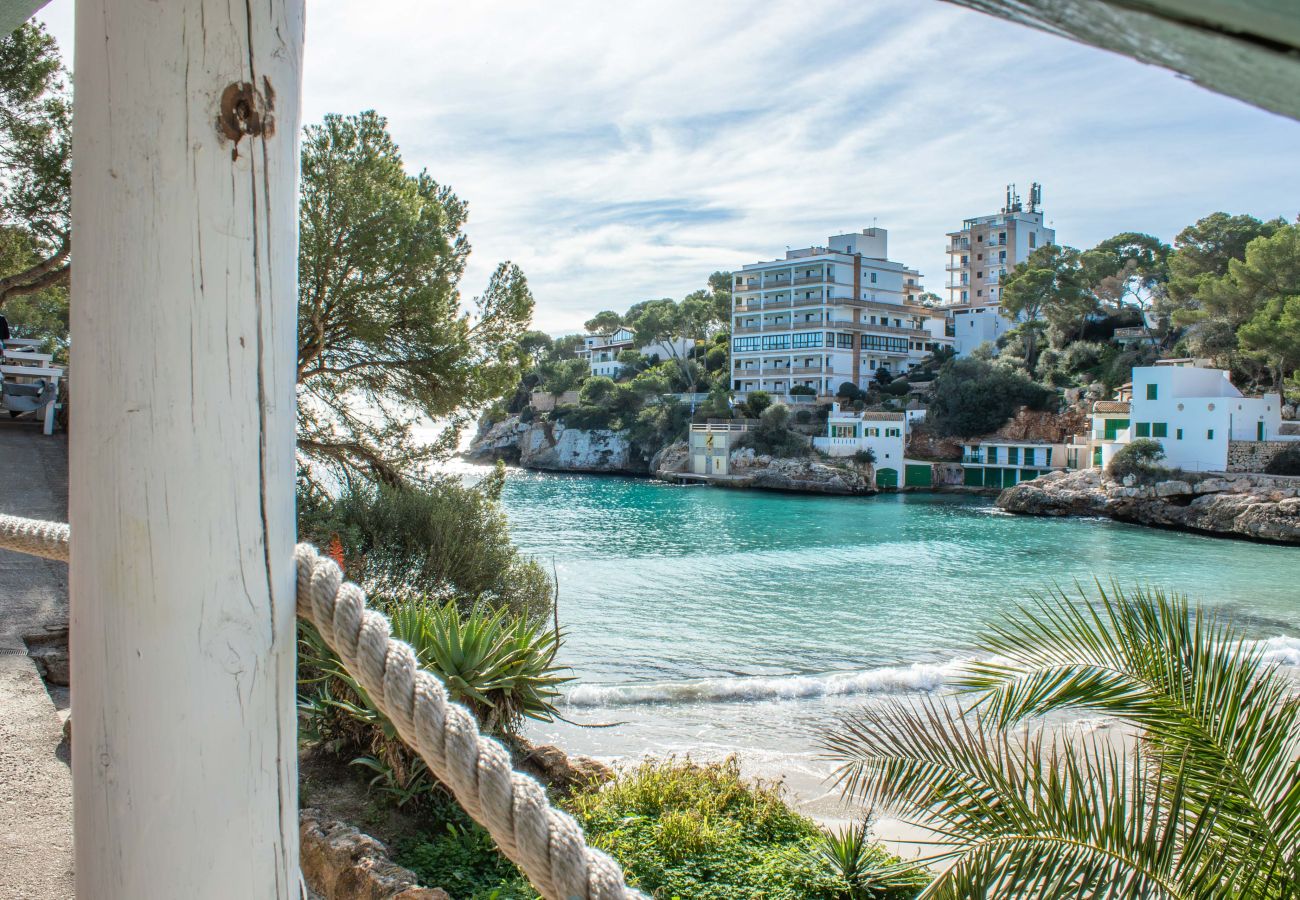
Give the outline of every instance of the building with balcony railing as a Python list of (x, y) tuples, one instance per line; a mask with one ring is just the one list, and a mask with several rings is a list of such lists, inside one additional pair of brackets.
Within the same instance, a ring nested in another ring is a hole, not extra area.
[(949, 274), (945, 287), (948, 293), (948, 308), (953, 315), (955, 346), (959, 355), (966, 355), (982, 343), (995, 341), (1013, 325), (999, 309), (1001, 286), (1007, 274), (1039, 247), (1055, 242), (1055, 230), (1047, 226), (1041, 208), (1041, 187), (1034, 183), (1027, 208), (1016, 194), (1014, 184), (1008, 187), (1006, 205), (998, 214), (965, 219), (960, 230), (948, 233), (946, 251), (950, 257), (946, 269)]
[(795, 388), (814, 390), (817, 396), (832, 396), (845, 381), (864, 387), (880, 368), (901, 374), (948, 340), (940, 313), (917, 304), (924, 291), (919, 272), (887, 258), (887, 230), (871, 227), (858, 233), (831, 236), (826, 245), (787, 251), (784, 258), (745, 265), (735, 275), (732, 332), (732, 388), (741, 395), (758, 390), (783, 395)]
[(961, 463), (964, 470), (964, 482), (966, 486), (1003, 488), (1030, 480), (1048, 472), (1067, 468), (1066, 444), (1059, 442), (990, 439), (964, 445)]

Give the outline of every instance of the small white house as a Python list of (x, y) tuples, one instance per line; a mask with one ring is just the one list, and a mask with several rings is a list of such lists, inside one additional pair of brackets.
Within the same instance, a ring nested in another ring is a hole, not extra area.
[(1132, 387), (1126, 385), (1120, 401), (1101, 401), (1093, 406), (1093, 465), (1106, 466), (1120, 448), (1138, 437), (1159, 440), (1165, 451), (1164, 465), (1191, 471), (1227, 471), (1231, 442), (1258, 442), (1292, 439), (1281, 433), (1281, 396), (1275, 393), (1249, 398), (1233, 385), (1226, 370), (1211, 368), (1191, 359), (1164, 360), (1153, 366), (1134, 368)]

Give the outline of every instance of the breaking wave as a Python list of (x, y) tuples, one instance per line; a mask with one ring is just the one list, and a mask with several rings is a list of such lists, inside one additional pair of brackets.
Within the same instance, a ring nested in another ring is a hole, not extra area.
[(568, 692), (567, 701), (570, 706), (590, 707), (666, 703), (712, 703), (758, 700), (801, 699), (865, 693), (897, 693), (936, 690), (961, 664), (954, 661), (941, 665), (919, 663), (906, 666), (875, 668), (861, 671), (806, 675), (727, 677), (685, 682), (665, 682), (629, 685), (581, 685)]
[[(882, 667), (864, 670), (803, 675), (719, 677), (693, 681), (614, 685), (589, 684), (577, 686), (566, 694), (566, 703), (572, 707), (598, 707), (657, 704), (718, 703), (771, 700), (794, 700), (860, 694), (894, 694), (935, 691), (960, 670), (969, 659), (955, 659), (943, 664), (917, 663), (904, 666)], [(1300, 669), (1300, 638), (1279, 636), (1260, 641), (1265, 662)]]

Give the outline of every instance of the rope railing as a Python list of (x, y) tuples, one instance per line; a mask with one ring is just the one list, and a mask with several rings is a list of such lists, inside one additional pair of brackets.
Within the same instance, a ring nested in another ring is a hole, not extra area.
[[(543, 787), (534, 778), (513, 770), (509, 753), (499, 742), (483, 734), (471, 712), (449, 698), (439, 678), (419, 666), (411, 646), (393, 637), (387, 617), (368, 607), (364, 592), (356, 585), (345, 581), (338, 565), (304, 543), (295, 548), (297, 616), (312, 624), (366, 691), (377, 709), (393, 723), (403, 741), (420, 755), (432, 773), (474, 820), (486, 829), (506, 856), (516, 863), (546, 900), (646, 900), (642, 893), (627, 886), (621, 866), (605, 854), (587, 845), (582, 829), (572, 817), (551, 805)], [(56, 560), (68, 561), (69, 530), (68, 525), (0, 515), (0, 548)]]

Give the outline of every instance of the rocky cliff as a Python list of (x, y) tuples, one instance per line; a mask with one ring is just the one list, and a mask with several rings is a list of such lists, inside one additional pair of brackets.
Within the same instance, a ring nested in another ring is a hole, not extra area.
[(562, 423), (540, 422), (523, 423), (516, 417), (511, 417), (479, 433), (464, 454), (464, 458), (477, 462), (493, 462), (499, 459), (528, 468), (551, 471), (644, 474), (649, 467), (622, 433), (605, 429), (589, 430), (566, 428)]
[(1140, 483), (1132, 475), (1119, 483), (1095, 468), (1067, 473), (1055, 472), (1005, 490), (998, 498), (998, 506), (1013, 513), (1054, 516), (1073, 515), (1105, 516), (1122, 521), (1286, 544), (1300, 544), (1300, 478), (1249, 474), (1222, 474)]

